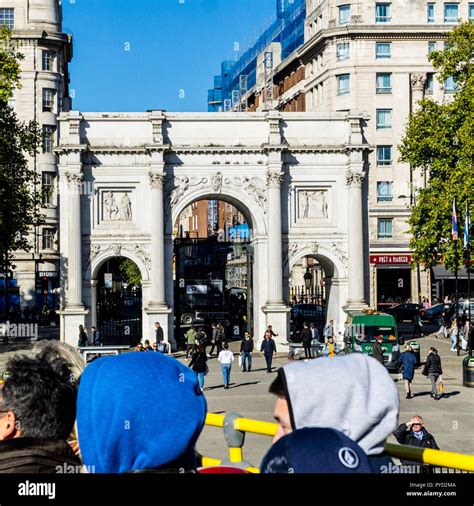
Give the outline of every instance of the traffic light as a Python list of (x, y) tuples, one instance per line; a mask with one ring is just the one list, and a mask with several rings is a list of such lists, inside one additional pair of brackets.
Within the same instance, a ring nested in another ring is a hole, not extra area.
[(431, 284), (431, 295), (432, 301), (435, 297), (438, 301), (440, 298), (440, 290), (439, 281), (437, 281)]

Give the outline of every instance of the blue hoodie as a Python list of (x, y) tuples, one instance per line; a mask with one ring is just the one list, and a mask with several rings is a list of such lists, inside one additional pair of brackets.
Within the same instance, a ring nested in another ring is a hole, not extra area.
[(159, 353), (135, 353), (131, 352), (119, 356), (100, 358), (88, 365), (80, 379), (77, 403), (77, 423), (79, 444), (84, 464), (89, 467), (93, 466), (96, 473), (118, 473), (136, 470), (182, 467), (186, 469), (195, 467), (194, 448), (203, 426), (207, 410), (206, 400), (199, 387), (195, 373), (175, 359)]

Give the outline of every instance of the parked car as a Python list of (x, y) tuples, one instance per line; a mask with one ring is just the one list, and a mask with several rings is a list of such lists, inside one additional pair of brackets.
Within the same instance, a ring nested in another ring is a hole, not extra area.
[(439, 303), (434, 305), (429, 308), (422, 308), (420, 311), (420, 317), (423, 321), (436, 322), (442, 315), (445, 310), (445, 303)]
[[(464, 310), (468, 316), (469, 310), (469, 303), (466, 299), (465, 301), (454, 302), (446, 313), (450, 320), (454, 319), (456, 317), (460, 317), (464, 314)], [(472, 318), (474, 315), (474, 301), (471, 301), (470, 304), (471, 314)]]
[(386, 309), (386, 312), (394, 316), (397, 322), (401, 322), (405, 320), (411, 321), (415, 315), (420, 313), (420, 310), (424, 308), (421, 304), (407, 303), (401, 303)]
[(324, 325), (326, 317), (324, 307), (317, 304), (295, 304), (292, 308), (290, 314), (290, 335), (289, 342), (300, 342), (301, 340), (300, 334), (303, 327), (303, 323), (306, 322), (316, 325), (317, 327), (321, 327)]

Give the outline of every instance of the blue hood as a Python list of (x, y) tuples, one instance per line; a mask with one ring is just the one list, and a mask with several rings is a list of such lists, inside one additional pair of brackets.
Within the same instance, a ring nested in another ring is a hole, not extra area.
[(195, 465), (194, 448), (203, 426), (207, 410), (206, 400), (199, 387), (195, 373), (175, 359), (159, 353), (146, 353), (130, 352), (119, 356), (100, 358), (88, 365), (80, 379), (77, 403), (77, 423), (79, 444), (84, 464), (98, 473), (118, 473), (135, 470), (154, 469), (165, 467), (191, 467)]

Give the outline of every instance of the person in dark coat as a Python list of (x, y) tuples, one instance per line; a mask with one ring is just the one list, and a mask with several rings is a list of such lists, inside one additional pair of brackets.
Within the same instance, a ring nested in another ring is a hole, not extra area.
[(88, 341), (87, 334), (83, 326), (84, 325), (79, 325), (79, 334), (78, 347), (84, 347), (88, 345)]
[(383, 358), (383, 354), (384, 348), (382, 348), (383, 338), (383, 336), (378, 336), (375, 343), (372, 346), (372, 356), (377, 360), (383, 365), (384, 363)]
[(442, 397), (438, 393), (438, 388), (437, 384), (439, 377), (443, 374), (441, 362), (437, 349), (431, 346), (424, 365), (423, 374), (429, 377), (432, 387), (431, 397), (436, 400), (438, 400)]
[(414, 376), (415, 368), (417, 360), (416, 355), (410, 345), (406, 345), (405, 352), (401, 353), (399, 360), (399, 362), (403, 370), (403, 379), (405, 384), (406, 394), (406, 398), (409, 399), (413, 398), (412, 391), (412, 381)]
[(248, 331), (246, 331), (242, 340), (240, 349), (242, 364), (242, 372), (251, 371), (252, 361), (252, 355), (254, 348), (254, 343)]
[(195, 350), (192, 356), (189, 366), (197, 374), (200, 387), (202, 391), (204, 387), (205, 376), (208, 367), (207, 364), (207, 355), (205, 350), (202, 345), (197, 345)]
[(157, 344), (159, 344), (164, 340), (164, 336), (163, 329), (160, 324), (159, 322), (155, 322), (155, 339)]
[(303, 329), (301, 332), (302, 341), (305, 354), (305, 358), (309, 359), (313, 358), (312, 355), (312, 333), (307, 322), (306, 321), (303, 325)]
[(260, 351), (263, 352), (266, 362), (267, 367), (267, 371), (269, 374), (272, 370), (272, 360), (276, 355), (276, 346), (275, 342), (272, 337), (271, 331), (267, 330), (265, 333), (263, 342), (262, 342)]
[[(421, 448), (426, 448), (440, 450), (433, 435), (427, 431), (423, 424), (423, 418), (417, 415), (412, 417), (409, 422), (400, 424), (398, 428), (393, 433), (395, 437), (400, 444)], [(411, 465), (420, 466), (420, 470), (423, 472), (430, 472), (431, 468), (427, 465), (421, 465), (417, 462), (401, 459), (402, 465)]]

